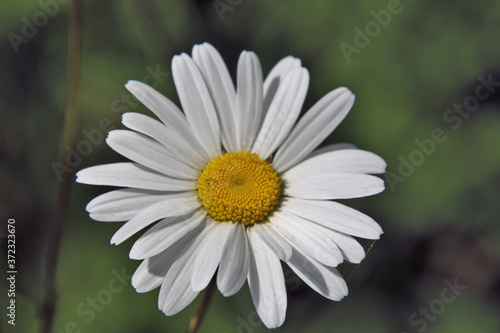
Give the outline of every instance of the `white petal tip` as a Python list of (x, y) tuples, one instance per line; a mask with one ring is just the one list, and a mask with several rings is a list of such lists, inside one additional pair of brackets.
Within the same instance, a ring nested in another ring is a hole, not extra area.
[(324, 261), (321, 263), (329, 267), (336, 267), (341, 264), (344, 260), (343, 258), (339, 258), (336, 257), (332, 258), (324, 258)]
[(380, 226), (379, 224), (374, 221), (373, 222), (373, 238), (369, 238), (373, 240), (378, 240), (384, 232)]
[(125, 87), (133, 85), (139, 82), (135, 80), (128, 80), (126, 84), (124, 85)]
[(143, 260), (147, 258), (148, 258), (147, 253), (145, 256), (144, 250), (134, 244), (131, 249), (129, 253), (129, 258), (133, 260)]
[(192, 54), (193, 53), (197, 52), (198, 49), (204, 48), (216, 50), (211, 44), (207, 42), (202, 42), (204, 43), (196, 44), (194, 45), (192, 50)]
[(79, 174), (81, 173), (79, 171), (76, 175), (76, 177), (75, 182), (80, 183), (84, 183), (82, 182), (82, 178)]
[(193, 291), (198, 292), (202, 291), (204, 288), (205, 290), (206, 284), (204, 284), (197, 282), (194, 284), (192, 280), (191, 283), (191, 287)]
[(300, 58), (295, 57), (291, 55), (289, 55), (280, 60), (280, 62), (282, 61), (289, 62), (294, 65), (289, 66), (292, 68), (299, 67), (303, 66)]
[(333, 90), (339, 91), (337, 92), (340, 92), (340, 94), (344, 94), (346, 93), (353, 94), (351, 90), (348, 88), (344, 86), (340, 86), (342, 87), (339, 87)]
[(92, 220), (101, 222), (108, 221), (106, 220), (102, 220), (103, 214), (99, 214), (93, 213), (92, 214), (91, 209), (86, 208), (86, 210), (89, 214), (89, 216)]
[(89, 180), (86, 180), (89, 168), (85, 168), (87, 169), (83, 169), (77, 172), (75, 176), (77, 176), (76, 177), (75, 181), (78, 183), (87, 184), (87, 181)]
[(231, 291), (224, 291), (224, 292), (219, 289), (220, 293), (225, 297), (230, 297), (236, 294), (238, 292), (236, 291), (237, 292)]
[(121, 239), (119, 235), (118, 237), (116, 232), (111, 239), (110, 242), (111, 245), (117, 245), (121, 244), (124, 240), (125, 239)]
[(275, 329), (280, 327), (283, 325), (284, 321), (285, 318), (276, 320), (274, 318), (270, 319), (262, 319), (261, 317), (261, 319), (266, 327), (269, 329)]

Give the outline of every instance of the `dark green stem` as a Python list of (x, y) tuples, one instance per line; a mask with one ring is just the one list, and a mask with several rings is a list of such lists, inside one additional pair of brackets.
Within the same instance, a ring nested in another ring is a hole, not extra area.
[(212, 296), (216, 278), (216, 273), (209, 284), (206, 288), (199, 306), (195, 315), (191, 318), (188, 329), (187, 329), (186, 333), (196, 333), (198, 330), (205, 315), (208, 308), (208, 305)]
[[(45, 266), (45, 274), (44, 278), (45, 288), (45, 293), (43, 302), (41, 306), (41, 333), (48, 333), (52, 331), (56, 311), (57, 295), (55, 286), (60, 247), (64, 224), (67, 218), (70, 187), (73, 173), (69, 172), (63, 174), (57, 190), (57, 194), (55, 210), (55, 216), (51, 231), (49, 235)], [(70, 4), (69, 15), (69, 61), (67, 102), (64, 127), (60, 143), (58, 158), (59, 162), (64, 164), (66, 155), (65, 147), (73, 145), (76, 141), (78, 125), (79, 89), (80, 79), (81, 53), (81, 34), (82, 30), (81, 17), (81, 5), (80, 0), (72, 0)]]

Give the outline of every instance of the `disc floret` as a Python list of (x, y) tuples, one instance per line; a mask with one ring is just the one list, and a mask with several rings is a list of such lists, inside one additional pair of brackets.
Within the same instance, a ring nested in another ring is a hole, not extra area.
[(198, 180), (198, 197), (211, 216), (218, 221), (228, 221), (239, 222), (248, 225), (264, 221), (267, 215), (277, 206), (281, 191), (281, 181), (271, 164), (261, 159), (257, 155), (247, 152), (231, 152), (215, 158), (209, 162)]

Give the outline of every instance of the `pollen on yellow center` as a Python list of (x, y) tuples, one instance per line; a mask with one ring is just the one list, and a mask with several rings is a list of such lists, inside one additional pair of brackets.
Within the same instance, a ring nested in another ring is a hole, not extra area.
[(226, 221), (241, 222), (248, 225), (263, 221), (266, 217), (277, 205), (281, 192), (281, 182), (277, 174), (271, 165), (250, 152), (225, 153), (224, 155), (215, 158), (208, 164), (198, 180), (198, 197), (211, 216), (218, 221)]

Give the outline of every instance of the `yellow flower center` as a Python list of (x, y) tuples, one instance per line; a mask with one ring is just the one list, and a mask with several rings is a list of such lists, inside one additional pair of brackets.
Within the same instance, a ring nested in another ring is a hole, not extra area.
[(198, 180), (198, 196), (203, 205), (214, 219), (220, 221), (226, 221), (241, 222), (248, 225), (263, 221), (266, 217), (275, 207), (281, 194), (281, 182), (277, 174), (271, 165), (250, 152), (240, 152), (236, 153), (229, 153), (216, 157), (208, 164)]

